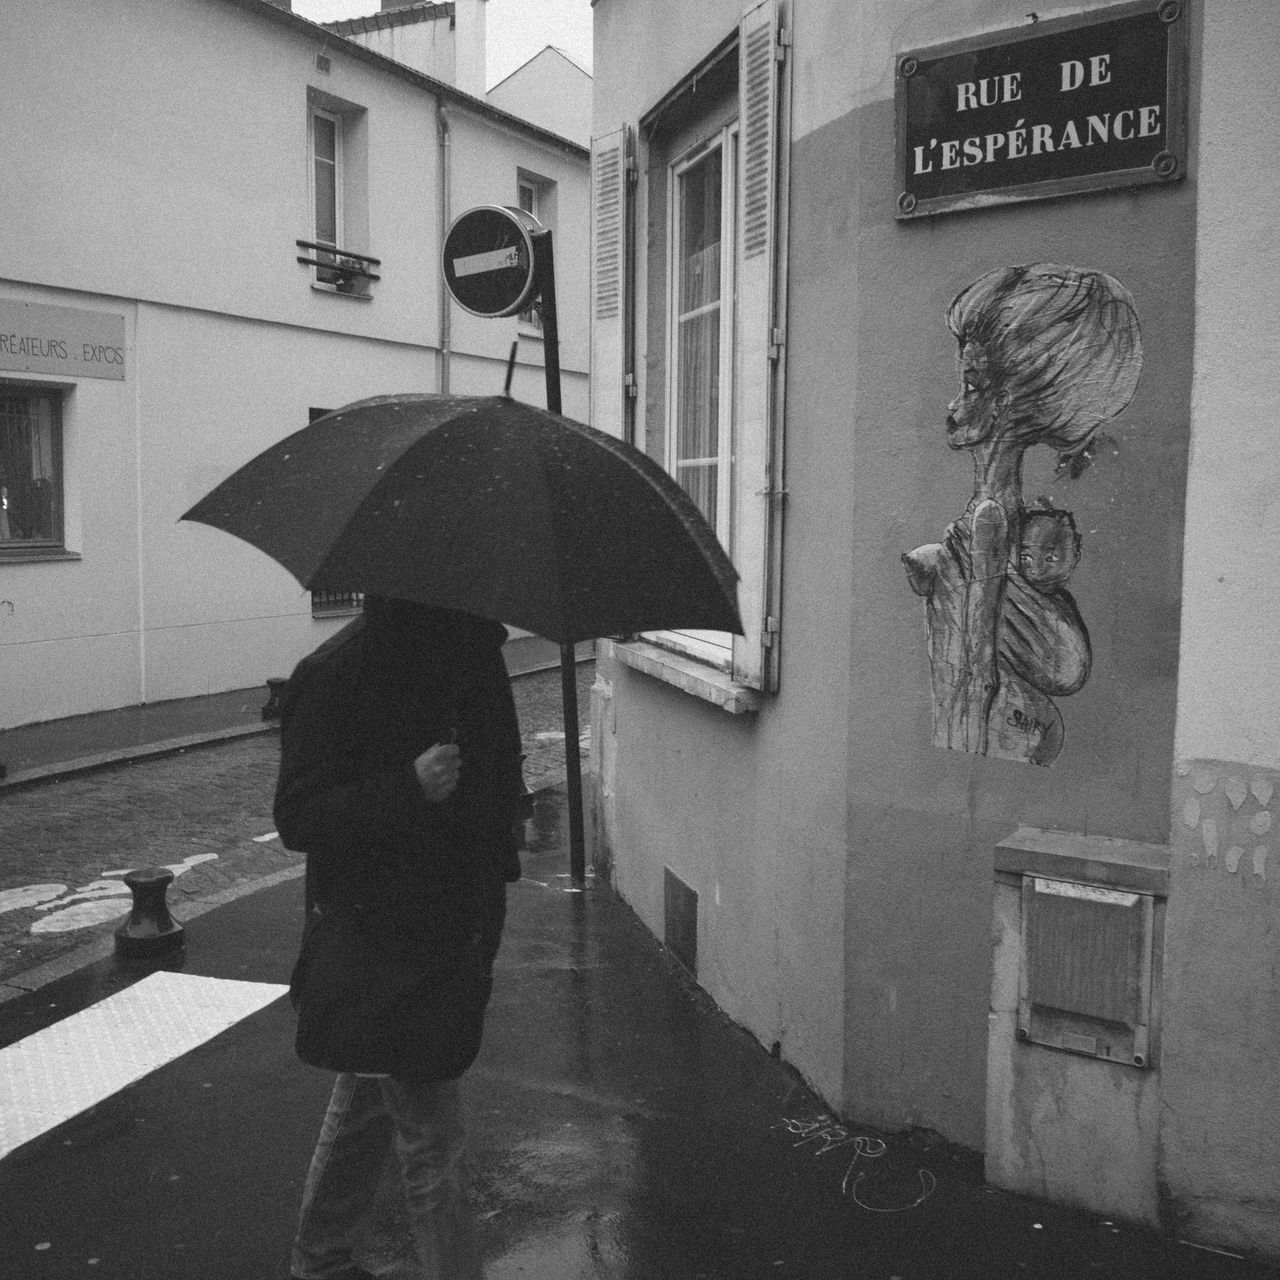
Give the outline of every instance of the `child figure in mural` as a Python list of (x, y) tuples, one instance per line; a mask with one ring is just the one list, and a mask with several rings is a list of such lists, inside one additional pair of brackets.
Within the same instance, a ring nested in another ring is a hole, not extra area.
[(1091, 445), (1101, 424), (1119, 414), (1133, 398), (1142, 364), (1141, 334), (1131, 297), (1122, 284), (1104, 273), (1048, 263), (999, 268), (975, 280), (952, 301), (947, 321), (958, 342), (959, 391), (949, 406), (946, 438), (951, 449), (969, 451), (974, 461), (974, 495), (960, 518), (947, 527), (942, 542), (923, 545), (903, 556), (910, 585), (926, 602), (933, 709), (933, 742), (940, 747), (1046, 765), (1061, 751), (1064, 727), (1053, 698), (1077, 692), (1088, 678), (1091, 657), (1088, 634), (1074, 600), (1064, 587), (1079, 560), (1080, 539), (1069, 512), (1047, 508), (1026, 510), (1022, 501), (1022, 463), (1026, 450), (1039, 443), (1060, 451), (1060, 468), (1075, 478), (1088, 464)]

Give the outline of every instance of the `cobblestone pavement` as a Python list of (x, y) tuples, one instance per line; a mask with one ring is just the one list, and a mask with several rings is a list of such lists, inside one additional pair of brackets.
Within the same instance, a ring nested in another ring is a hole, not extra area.
[[(234, 739), (6, 793), (0, 801), (0, 983), (111, 935), (129, 909), (130, 897), (121, 877), (129, 869), (151, 865), (170, 866), (176, 873), (167, 898), (176, 920), (194, 905), (302, 863), (301, 856), (283, 848), (275, 834), (271, 810), (278, 759), (277, 734)], [(524, 739), (526, 783), (533, 792), (563, 781), (565, 770), (560, 674), (557, 670), (519, 676), (512, 681)], [(586, 731), (593, 663), (577, 668), (580, 729)]]

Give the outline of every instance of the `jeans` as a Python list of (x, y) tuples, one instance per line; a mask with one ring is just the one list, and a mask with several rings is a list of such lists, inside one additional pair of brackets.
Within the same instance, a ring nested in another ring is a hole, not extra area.
[(300, 1280), (329, 1280), (355, 1264), (350, 1248), (366, 1216), (372, 1208), (384, 1163), (395, 1150), (419, 1261), (425, 1280), (482, 1280), (473, 1215), (468, 1196), (463, 1118), (458, 1081), (411, 1085), (389, 1078), (370, 1078), (341, 1073), (336, 1081), (305, 1183), (298, 1231), (292, 1251), (292, 1272)]

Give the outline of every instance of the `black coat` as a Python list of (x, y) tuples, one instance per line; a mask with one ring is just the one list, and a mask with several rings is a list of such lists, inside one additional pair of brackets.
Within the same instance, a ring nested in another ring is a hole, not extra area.
[[(524, 795), (520, 771), (520, 734), (501, 648), (506, 629), (470, 616), (370, 597), (358, 618), (297, 665), (281, 701), (281, 759), (274, 813), (282, 843), (307, 855), (307, 905), (358, 912), (370, 935), (397, 958), (445, 973), (478, 934), (488, 969), (496, 955), (505, 914), (505, 883), (519, 878), (517, 827)], [(457, 740), (463, 764), (458, 789), (447, 801), (430, 804), (421, 791), (412, 761), (432, 744)]]

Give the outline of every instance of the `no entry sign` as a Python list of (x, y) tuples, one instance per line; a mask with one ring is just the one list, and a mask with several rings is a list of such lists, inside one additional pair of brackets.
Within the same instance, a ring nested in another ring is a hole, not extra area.
[(522, 209), (499, 206), (478, 206), (458, 216), (445, 237), (442, 256), (445, 281), (455, 300), (467, 311), (483, 317), (512, 316), (527, 306), (537, 287), (534, 236), (543, 229), (536, 219)]

